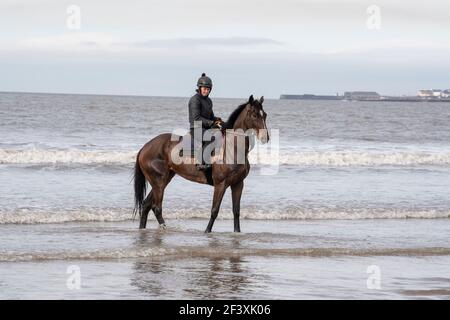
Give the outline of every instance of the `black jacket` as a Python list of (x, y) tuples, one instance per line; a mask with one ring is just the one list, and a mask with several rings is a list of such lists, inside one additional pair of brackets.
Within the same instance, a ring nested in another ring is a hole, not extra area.
[(190, 98), (189, 103), (189, 117), (190, 129), (194, 128), (194, 121), (202, 121), (202, 128), (205, 129), (211, 128), (215, 120), (218, 118), (214, 116), (213, 107), (213, 103), (209, 97), (203, 97), (198, 93)]

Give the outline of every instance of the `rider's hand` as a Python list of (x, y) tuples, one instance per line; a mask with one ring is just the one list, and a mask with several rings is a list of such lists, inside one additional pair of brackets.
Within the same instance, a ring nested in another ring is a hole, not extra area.
[(221, 130), (223, 127), (224, 122), (219, 118), (213, 123), (212, 129), (213, 128), (217, 128)]

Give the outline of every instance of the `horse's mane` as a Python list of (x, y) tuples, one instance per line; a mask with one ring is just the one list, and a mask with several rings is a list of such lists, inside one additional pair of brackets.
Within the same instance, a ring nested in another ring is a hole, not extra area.
[(237, 107), (230, 115), (228, 119), (225, 124), (225, 129), (231, 129), (233, 128), (236, 121), (240, 114), (247, 105), (249, 103), (247, 102)]

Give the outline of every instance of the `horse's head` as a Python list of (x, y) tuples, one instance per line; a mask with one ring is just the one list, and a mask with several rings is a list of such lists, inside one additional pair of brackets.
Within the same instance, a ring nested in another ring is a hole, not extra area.
[(267, 143), (269, 140), (269, 135), (268, 130), (266, 124), (266, 119), (267, 115), (263, 108), (264, 97), (262, 96), (259, 100), (255, 99), (251, 94), (247, 103), (245, 120), (244, 118), (246, 128), (255, 130), (257, 138), (263, 143)]

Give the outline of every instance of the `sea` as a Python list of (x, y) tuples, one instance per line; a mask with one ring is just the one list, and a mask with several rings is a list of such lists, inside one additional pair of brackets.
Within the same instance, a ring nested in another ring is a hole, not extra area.
[[(428, 102), (322, 101), (264, 99), (270, 141), (266, 144), (257, 143), (249, 155), (251, 170), (245, 181), (241, 204), (241, 233), (234, 233), (230, 190), (226, 193), (212, 234), (204, 233), (210, 214), (213, 188), (175, 177), (166, 189), (162, 208), (168, 229), (160, 229), (154, 217), (149, 215), (148, 229), (138, 230), (139, 222), (133, 216), (133, 169), (137, 153), (146, 142), (163, 132), (182, 134), (188, 131), (188, 97), (158, 97), (2, 92), (0, 96), (0, 299), (450, 299), (450, 103)], [(212, 98), (215, 114), (223, 119), (249, 98)]]

